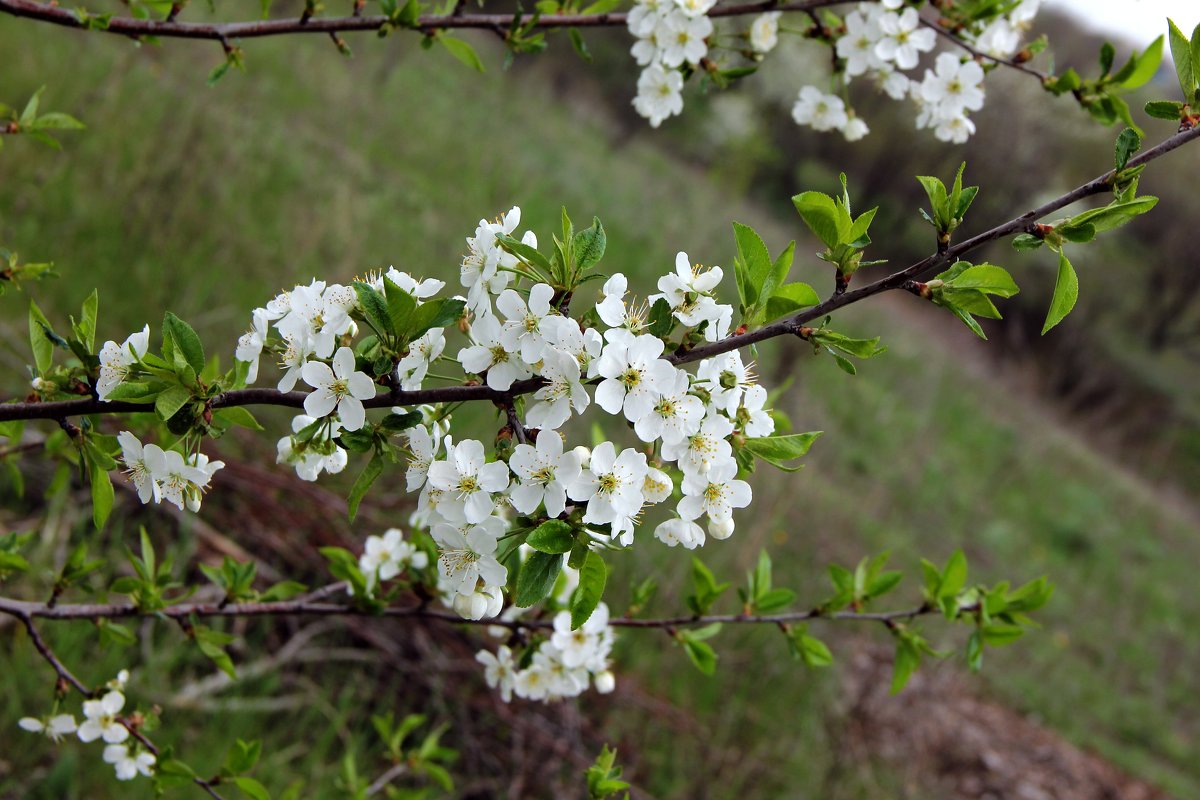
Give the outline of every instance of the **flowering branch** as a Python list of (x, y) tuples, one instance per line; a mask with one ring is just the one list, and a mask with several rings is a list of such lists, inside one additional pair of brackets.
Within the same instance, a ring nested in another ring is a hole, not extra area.
[[(939, 252), (866, 286), (835, 295), (812, 307), (787, 318), (745, 333), (734, 334), (715, 342), (703, 344), (682, 352), (664, 354), (663, 358), (674, 365), (695, 362), (781, 336), (799, 336), (806, 325), (844, 307), (889, 290), (905, 288), (906, 283), (934, 270), (942, 268), (981, 246), (1014, 234), (1039, 234), (1037, 221), (1080, 200), (1111, 191), (1118, 172), (1109, 170), (1055, 199)], [(515, 397), (535, 392), (546, 383), (541, 377), (514, 381), (508, 389), (498, 390), (482, 384), (442, 387), (409, 391), (394, 388), (362, 403), (367, 408), (488, 400), (507, 409)], [(153, 410), (149, 405), (122, 401), (104, 402), (92, 397), (78, 400), (0, 404), (0, 421), (47, 419), (59, 420), (79, 415), (144, 413)], [(303, 408), (307, 394), (299, 391), (285, 392), (262, 388), (249, 388), (224, 392), (208, 401), (212, 409), (259, 405)], [(1200, 125), (1181, 131), (1128, 161), (1125, 169), (1132, 169), (1149, 163), (1200, 137)]]
[[(181, 603), (152, 611), (140, 609), (134, 604), (74, 604), (58, 605), (16, 600), (0, 597), (0, 612), (14, 616), (31, 628), (33, 618), (55, 621), (163, 617), (178, 621), (190, 618), (288, 616), (375, 616), (434, 620), (452, 623), (504, 627), (514, 630), (554, 629), (554, 622), (548, 619), (467, 619), (452, 612), (431, 608), (424, 602), (408, 606), (390, 606), (379, 609), (340, 603), (321, 602), (321, 598), (345, 590), (348, 584), (340, 581), (328, 585), (306, 596), (286, 601), (231, 603)], [(608, 624), (614, 627), (649, 629), (667, 629), (718, 624), (778, 625), (817, 620), (848, 622), (877, 622), (889, 625), (932, 613), (937, 609), (927, 604), (912, 608), (883, 612), (827, 611), (820, 608), (776, 614), (711, 614), (639, 619), (610, 617)], [(39, 646), (39, 650), (63, 677), (82, 692), (89, 693), (48, 651)]]

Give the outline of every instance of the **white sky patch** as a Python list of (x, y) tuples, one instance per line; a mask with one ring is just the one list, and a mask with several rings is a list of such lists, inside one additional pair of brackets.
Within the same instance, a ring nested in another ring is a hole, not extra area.
[(1150, 43), (1159, 35), (1167, 32), (1167, 17), (1171, 18), (1188, 36), (1200, 21), (1200, 0), (1046, 0), (1044, 7), (1067, 12), (1076, 17), (1083, 27), (1114, 37), (1122, 37), (1140, 47)]

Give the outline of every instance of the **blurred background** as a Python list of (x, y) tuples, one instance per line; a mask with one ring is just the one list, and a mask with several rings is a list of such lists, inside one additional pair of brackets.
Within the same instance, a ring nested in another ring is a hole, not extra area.
[[(1059, 587), (1038, 631), (993, 654), (977, 676), (954, 659), (926, 667), (900, 697), (887, 696), (891, 654), (884, 631), (813, 628), (835, 651), (835, 667), (815, 672), (792, 660), (776, 630), (725, 631), (716, 641), (721, 667), (706, 679), (661, 635), (623, 635), (616, 652), (617, 692), (554, 705), (502, 703), (484, 687), (472, 631), (372, 620), (240, 621), (229, 626), (241, 680), (230, 684), (172, 627), (147, 620), (135, 646), (100, 645), (90, 624), (44, 626), (63, 659), (92, 684), (132, 666), (131, 700), (163, 709), (157, 738), (203, 772), (216, 769), (234, 736), (264, 740), (259, 778), (275, 792), (297, 784), (303, 797), (337, 797), (347, 757), (367, 774), (386, 767), (367, 718), (392, 709), (449, 724), (458, 797), (581, 797), (581, 773), (605, 742), (618, 748), (636, 798), (1186, 798), (1199, 796), (1200, 537), (1200, 301), (1195, 292), (1198, 152), (1188, 147), (1150, 166), (1142, 191), (1163, 198), (1155, 212), (1075, 253), (1083, 291), (1078, 311), (1045, 339), (1039, 335), (1056, 270), (1050, 253), (1017, 254), (1004, 242), (976, 256), (1010, 268), (1022, 288), (982, 343), (953, 318), (908, 296), (882, 297), (838, 314), (838, 331), (882, 338), (890, 351), (851, 377), (796, 347), (760, 347), (758, 368), (767, 386), (789, 385), (780, 405), (798, 430), (825, 430), (800, 474), (755, 473), (755, 518), (702, 553), (723, 579), (739, 581), (765, 545), (774, 554), (776, 581), (813, 605), (829, 594), (824, 568), (887, 550), (908, 576), (894, 602), (919, 599), (919, 558), (940, 562), (962, 546), (978, 580), (1051, 578)], [(912, 109), (856, 90), (872, 134), (854, 145), (795, 126), (788, 113), (799, 86), (824, 73), (827, 52), (787, 39), (757, 75), (720, 95), (686, 91), (686, 113), (652, 132), (630, 107), (637, 74), (624, 30), (589, 33), (590, 67), (558, 36), (547, 53), (502, 70), (503, 52), (484, 36), (471, 36), (489, 69), (481, 76), (408, 35), (349, 37), (355, 57), (345, 60), (323, 36), (245, 42), (248, 70), (204, 86), (221, 53), (216, 44), (173, 41), (157, 47), (0, 17), (1, 100), (15, 106), (44, 84), (43, 108), (71, 112), (89, 125), (58, 152), (15, 137), (0, 154), (0, 243), (31, 261), (53, 260), (61, 277), (28, 289), (52, 320), (62, 320), (100, 287), (100, 340), (121, 338), (170, 309), (194, 324), (210, 349), (229, 359), (255, 305), (312, 276), (341, 281), (386, 265), (456, 283), (458, 261), (477, 220), (521, 205), (523, 224), (547, 239), (564, 204), (578, 222), (599, 215), (609, 233), (605, 270), (626, 272), (643, 295), (681, 249), (705, 264), (732, 264), (732, 219), (756, 226), (773, 252), (798, 239), (797, 275), (825, 293), (833, 284), (788, 199), (801, 190), (833, 191), (843, 170), (859, 209), (879, 205), (870, 256), (905, 265), (931, 249), (916, 173), (950, 177), (961, 160), (980, 191), (966, 228), (980, 231), (1110, 168), (1115, 129), (1101, 129), (1067, 98), (1053, 99), (1022, 75), (994, 74), (975, 138), (955, 148), (913, 131)], [(322, 581), (318, 545), (360, 546), (365, 537), (406, 521), (408, 499), (397, 481), (380, 481), (353, 527), (345, 523), (345, 480), (306, 485), (272, 463), (287, 416), (263, 414), (269, 435), (224, 438), (215, 449), (228, 461), (198, 519), (147, 511), (125, 495), (104, 534), (92, 530), (85, 489), (42, 496), (54, 470), (36, 455), (23, 461), (24, 496), (4, 477), (0, 519), (8, 530), (37, 530), (35, 574), (3, 587), (10, 596), (44, 597), (49, 571), (81, 539), (116, 562), (144, 524), (190, 582), (204, 583), (196, 567), (228, 555), (259, 560), (260, 574)], [(16, 625), (0, 619), (0, 798), (151, 798), (150, 783), (117, 784), (95, 748), (53, 747), (16, 729), (17, 718), (46, 709), (52, 677)], [(615, 562), (607, 601), (623, 611), (632, 579), (653, 573), (662, 585), (651, 613), (681, 606), (690, 559), (650, 541)], [(1055, 62), (1093, 75), (1105, 16), (1089, 20), (1044, 11), (1034, 29), (1050, 35)], [(26, 295), (0, 296), (0, 395), (27, 392)], [(1137, 41), (1117, 38), (1118, 62), (1149, 38), (1117, 17)], [(1175, 97), (1174, 76), (1164, 69), (1146, 96)], [(1142, 16), (1166, 12), (1150, 1), (1108, 4)], [(1174, 129), (1134, 111), (1153, 142)], [(935, 645), (960, 641), (935, 623), (924, 626)]]

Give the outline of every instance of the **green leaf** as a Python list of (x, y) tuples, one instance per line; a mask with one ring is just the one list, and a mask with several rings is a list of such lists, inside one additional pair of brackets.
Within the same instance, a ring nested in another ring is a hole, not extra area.
[(436, 37), (455, 58), (467, 66), (481, 73), (485, 71), (483, 63), (472, 46), (465, 41), (443, 34)]
[(1060, 323), (1073, 309), (1078, 299), (1079, 287), (1077, 275), (1071, 263), (1067, 258), (1064, 253), (1060, 253), (1058, 275), (1049, 311), (1042, 331), (1043, 335)]
[(814, 306), (820, 303), (820, 299), (815, 290), (807, 283), (795, 282), (779, 286), (767, 302), (762, 322), (769, 322), (780, 317), (793, 313), (803, 308)]
[(735, 221), (733, 225), (738, 257), (745, 266), (746, 274), (746, 303), (748, 307), (757, 305), (763, 294), (763, 288), (772, 270), (773, 264), (766, 246), (760, 236), (751, 228)]
[(194, 638), (201, 652), (211, 660), (218, 668), (232, 679), (237, 679), (236, 671), (228, 653), (224, 650), (224, 646), (233, 641), (234, 637), (228, 634), (222, 633), (203, 626), (195, 626), (194, 631)]
[[(366, 283), (355, 281), (353, 285), (365, 318), (376, 330), (381, 335), (395, 335), (396, 330), (388, 300), (378, 291)], [(404, 295), (408, 294), (397, 287), (397, 291)], [(398, 306), (402, 302), (398, 297), (396, 301)], [(412, 301), (412, 307), (415, 307), (415, 301)]]
[(572, 26), (568, 31), (569, 38), (574, 49), (581, 58), (588, 63), (592, 62), (593, 58), (579, 30)]
[(68, 114), (60, 112), (51, 112), (42, 115), (33, 123), (32, 128), (37, 130), (44, 129), (61, 129), (78, 130), (83, 129), (87, 126), (72, 116)]
[(1073, 226), (1088, 225), (1092, 226), (1097, 233), (1105, 232), (1121, 226), (1129, 222), (1135, 218), (1152, 210), (1158, 204), (1158, 198), (1151, 196), (1144, 196), (1126, 201), (1116, 201), (1105, 207), (1089, 210), (1071, 218), (1069, 225)]
[(840, 242), (839, 227), (839, 211), (832, 197), (820, 192), (808, 191), (793, 197), (793, 204), (810, 230), (829, 248), (836, 248)]
[(1149, 82), (1157, 73), (1162, 60), (1163, 48), (1163, 37), (1160, 36), (1139, 54), (1132, 56), (1125, 66), (1114, 76), (1114, 80), (1120, 84), (1122, 91), (1128, 91), (1139, 88)]
[(575, 543), (574, 530), (568, 522), (556, 519), (551, 519), (538, 526), (526, 539), (526, 544), (540, 552), (548, 554), (561, 554), (569, 552)]
[(561, 570), (564, 556), (534, 551), (523, 564), (519, 573), (514, 603), (517, 607), (528, 608), (548, 596), (552, 590)]
[(1045, 243), (1042, 238), (1029, 234), (1018, 234), (1012, 241), (1013, 248), (1019, 251), (1030, 251), (1040, 249)]
[(1197, 75), (1193, 58), (1191, 44), (1189, 40), (1173, 21), (1169, 19), (1169, 31), (1170, 47), (1179, 82), (1186, 102), (1192, 102), (1197, 86)]
[(416, 339), (428, 331), (435, 328), (443, 328), (456, 322), (462, 315), (466, 303), (462, 300), (447, 298), (430, 301), (418, 306), (412, 315), (407, 328), (397, 328), (409, 340)]
[(806, 433), (747, 439), (743, 447), (769, 463), (785, 471), (793, 472), (799, 470), (802, 466), (788, 467), (785, 462), (806, 455), (815, 439), (823, 433), (819, 431)]
[(606, 236), (603, 226), (598, 218), (594, 216), (592, 225), (587, 229), (577, 232), (573, 239), (572, 248), (574, 252), (576, 263), (580, 270), (587, 270), (599, 263), (606, 251)]
[(203, 348), (199, 337), (191, 326), (170, 312), (166, 312), (163, 323), (164, 337), (169, 335), (177, 352), (181, 353), (187, 365), (191, 366), (197, 375), (203, 371), (205, 366), (205, 360)]
[(370, 487), (383, 471), (383, 458), (380, 452), (376, 451), (369, 462), (355, 480), (348, 497), (348, 514), (350, 522), (354, 520), (361, 501)]
[(1008, 272), (1003, 268), (989, 264), (983, 264), (966, 268), (946, 284), (961, 289), (976, 289), (985, 293), (1007, 298), (1019, 293), (1019, 289)]
[(264, 429), (249, 410), (241, 406), (232, 406), (215, 410), (213, 414), (214, 418), (230, 425), (236, 425), (253, 430), (260, 431)]
[(159, 393), (155, 399), (155, 411), (159, 418), (165, 421), (172, 417), (192, 399), (192, 394), (189, 390), (178, 384), (174, 384)]
[(520, 241), (510, 236), (497, 234), (496, 241), (505, 249), (541, 271), (546, 275), (550, 275), (554, 270), (549, 260), (535, 248)]
[[(386, 277), (383, 280), (389, 327), (382, 332), (388, 333), (406, 335), (412, 325), (414, 313), (417, 309), (417, 301), (413, 296)], [(435, 306), (426, 313), (433, 314), (436, 310)]]
[(80, 340), (89, 353), (94, 352), (94, 342), (98, 313), (98, 291), (94, 290), (84, 302), (81, 311), (81, 318), (77, 332)]
[(19, 118), (19, 124), (23, 127), (28, 127), (36, 118), (40, 102), (40, 97), (46, 87), (42, 86), (34, 92), (24, 108)]
[(571, 597), (570, 606), (572, 630), (578, 629), (589, 619), (602, 599), (607, 577), (607, 565), (599, 554), (589, 550), (580, 571), (579, 584)]
[(35, 302), (31, 300), (29, 312), (29, 333), (32, 351), (36, 368), (39, 374), (44, 374), (50, 367), (52, 363), (54, 344), (46, 333), (52, 329), (48, 321)]
[(807, 633), (806, 626), (801, 625), (787, 632), (789, 643), (793, 656), (803, 661), (807, 667), (818, 668), (830, 666), (833, 662), (833, 656), (827, 645), (819, 639)]
[(228, 774), (237, 775), (250, 771), (256, 764), (261, 756), (262, 746), (261, 742), (257, 740), (246, 741), (238, 738), (227, 752), (223, 768)]
[(699, 671), (706, 675), (711, 676), (715, 673), (717, 662), (717, 655), (713, 648), (705, 642), (698, 639), (692, 631), (684, 631), (679, 634), (681, 643), (691, 661)]
[(665, 338), (675, 326), (675, 320), (669, 302), (664, 298), (658, 298), (651, 308), (647, 320), (647, 330), (650, 334), (660, 338)]
[(891, 694), (897, 694), (904, 688), (911, 676), (920, 665), (921, 655), (919, 649), (906, 638), (898, 638), (893, 670), (893, 678), (890, 689)]
[(1183, 117), (1184, 104), (1180, 102), (1170, 101), (1150, 101), (1144, 107), (1145, 113), (1151, 117), (1173, 121), (1178, 121)]
[(255, 779), (247, 776), (239, 776), (231, 779), (231, 782), (248, 797), (254, 800), (270, 800), (270, 794), (264, 785)]
[(100, 465), (93, 462), (90, 470), (91, 496), (93, 507), (93, 521), (97, 530), (102, 530), (111, 511), (114, 500), (114, 491), (109, 472)]

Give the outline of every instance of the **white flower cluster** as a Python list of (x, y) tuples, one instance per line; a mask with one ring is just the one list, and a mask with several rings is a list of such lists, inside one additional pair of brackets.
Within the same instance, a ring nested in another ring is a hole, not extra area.
[(364, 551), (359, 561), (359, 568), (365, 577), (368, 592), (373, 592), (376, 586), (384, 582), (391, 580), (409, 568), (420, 570), (427, 566), (428, 558), (425, 552), (419, 549), (412, 543), (404, 540), (402, 531), (396, 528), (386, 530), (383, 536), (369, 536), (365, 542)]
[(106, 685), (108, 691), (97, 699), (85, 700), (82, 705), (83, 723), (78, 723), (74, 715), (67, 713), (54, 714), (44, 718), (25, 717), (18, 721), (19, 727), (26, 731), (44, 735), (57, 744), (65, 735), (76, 734), (81, 742), (89, 743), (98, 740), (104, 741), (103, 761), (113, 765), (118, 780), (127, 781), (139, 775), (152, 776), (156, 758), (154, 754), (143, 749), (137, 744), (129, 746), (130, 730), (119, 717), (126, 701), (124, 690), (129, 677), (128, 670), (122, 670), (117, 677)]
[(100, 400), (107, 400), (108, 396), (116, 386), (126, 380), (132, 369), (148, 351), (149, 343), (149, 326), (145, 325), (142, 331), (131, 334), (120, 346), (114, 341), (109, 340), (104, 343), (98, 355), (100, 365), (96, 388), (97, 395)]
[[(922, 22), (916, 3), (906, 0), (884, 0), (860, 3), (844, 19), (844, 30), (834, 43), (842, 89), (855, 77), (866, 75), (894, 100), (913, 99), (920, 105), (918, 128), (929, 128), (942, 141), (961, 143), (976, 129), (967, 113), (983, 107), (983, 69), (972, 60), (941, 54), (933, 72), (927, 71), (924, 81), (911, 80), (906, 73), (918, 68), (922, 55), (935, 50), (937, 32)], [(639, 0), (627, 16), (627, 27), (636, 39), (631, 52), (642, 70), (633, 107), (656, 128), (666, 119), (683, 111), (682, 90), (685, 74), (708, 56), (708, 41), (715, 29), (708, 15), (716, 0)], [(848, 141), (862, 139), (869, 131), (867, 123), (848, 106), (844, 92), (825, 93), (815, 86), (802, 86), (792, 112), (796, 123), (821, 131), (840, 131)], [(999, 59), (1015, 53), (1037, 12), (1040, 0), (1018, 0), (1004, 14), (955, 33), (979, 51)], [(759, 14), (745, 33), (747, 57), (757, 61), (777, 46), (781, 11)]]
[(715, 0), (639, 0), (627, 16), (627, 27), (637, 40), (630, 52), (643, 69), (638, 81), (638, 93), (633, 102), (636, 112), (649, 120), (652, 127), (657, 127), (666, 119), (682, 112), (683, 102), (681, 92), (684, 78), (679, 70), (686, 65), (692, 67), (698, 66), (708, 53), (707, 38), (713, 34), (713, 24), (707, 13), (715, 4)]
[[(493, 618), (503, 613), (508, 573), (500, 543), (511, 533), (516, 514), (529, 523), (566, 518), (583, 544), (593, 548), (629, 547), (648, 507), (670, 503), (671, 509), (653, 530), (660, 542), (690, 549), (734, 533), (733, 511), (751, 503), (750, 485), (739, 479), (732, 439), (771, 436), (775, 425), (766, 410), (767, 395), (735, 350), (697, 363), (693, 374), (664, 357), (668, 332), (696, 343), (729, 336), (734, 308), (715, 299), (724, 271), (697, 266), (682, 251), (646, 301), (630, 298), (624, 274), (611, 274), (586, 318), (600, 319), (596, 329), (568, 315), (561, 290), (530, 278), (529, 268), (503, 247), (501, 237), (515, 237), (521, 214), (515, 207), (495, 222), (480, 221), (459, 268), (468, 315), (454, 323), (470, 340), (452, 356), (445, 337), (455, 328), (433, 327), (406, 344), (389, 383), (413, 392), (422, 389), (434, 364), (450, 364), (501, 392), (528, 378), (541, 383), (509, 409), (508, 442), (490, 454), (480, 439), (450, 436), (450, 406), (421, 406), (420, 422), (407, 428), (406, 491), (418, 495), (411, 526), (427, 532), (436, 546), (439, 588), (446, 603), (465, 619)], [(281, 355), (279, 391), (290, 391), (302, 381), (311, 388), (289, 434), (277, 442), (278, 461), (291, 464), (305, 481), (346, 468), (348, 436), (368, 425), (366, 401), (376, 398), (376, 382), (353, 349), (360, 320), (369, 318), (354, 287), (314, 280), (283, 293), (252, 313), (252, 330), (239, 340), (236, 352), (249, 381), (258, 377), (258, 363), (264, 351)], [(144, 502), (163, 499), (194, 510), (219, 463), (141, 443), (129, 432), (120, 435), (124, 464)], [(604, 622), (589, 622), (590, 661), (581, 657), (584, 640), (568, 645), (569, 621), (553, 647), (547, 646), (517, 693), (532, 697), (565, 697), (594, 674), (600, 687), (612, 684), (604, 666), (611, 637)], [(427, 555), (395, 529), (369, 538), (359, 564), (370, 592), (405, 571), (426, 568)], [(629, 423), (636, 448), (605, 441), (592, 448), (569, 445), (561, 429), (593, 404)], [(444, 281), (418, 279), (392, 268), (363, 281), (381, 292), (405, 291), (416, 314), (445, 288)], [(109, 369), (136, 362), (148, 343), (148, 330), (110, 348)], [(662, 12), (666, 19), (705, 20), (706, 6), (678, 6)], [(519, 241), (536, 248), (536, 235), (526, 231)]]
[(198, 451), (186, 456), (175, 450), (165, 450), (153, 443), (143, 445), (133, 433), (122, 430), (117, 438), (122, 450), (122, 460), (141, 501), (145, 503), (167, 501), (181, 510), (199, 511), (203, 495), (215, 473), (224, 467), (224, 461), (210, 461), (208, 456)]
[(485, 678), (489, 687), (499, 690), (504, 702), (510, 702), (514, 693), (521, 698), (547, 702), (580, 695), (592, 682), (599, 693), (608, 694), (615, 688), (615, 678), (609, 668), (609, 656), (614, 640), (612, 627), (608, 625), (609, 611), (605, 603), (600, 603), (586, 622), (576, 630), (571, 630), (571, 614), (565, 610), (557, 613), (553, 622), (553, 634), (538, 647), (527, 667), (522, 668), (517, 664), (509, 647), (502, 644), (494, 654), (485, 650), (478, 652), (475, 659), (485, 667)]

